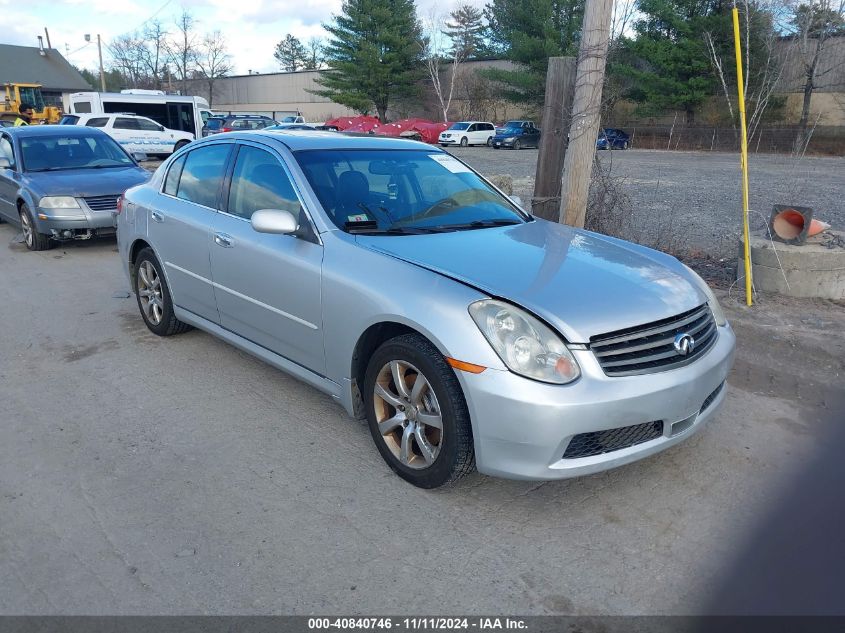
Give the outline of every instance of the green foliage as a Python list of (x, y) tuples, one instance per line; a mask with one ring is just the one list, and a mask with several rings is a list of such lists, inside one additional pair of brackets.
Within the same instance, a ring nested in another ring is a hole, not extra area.
[(308, 52), (299, 39), (291, 34), (287, 34), (276, 46), (274, 56), (281, 66), (283, 70), (290, 72), (294, 72), (299, 69), (305, 67), (308, 62), (309, 58)]
[[(704, 33), (725, 33), (730, 27), (730, 15), (728, 7), (717, 0), (640, 0), (639, 9), (642, 15), (635, 25), (636, 38), (623, 41), (628, 58), (613, 67), (613, 72), (619, 72), (633, 80), (629, 97), (640, 104), (640, 111), (645, 114), (654, 114), (673, 109), (685, 111), (688, 125), (693, 122), (695, 109), (709, 96), (713, 94), (717, 79), (712, 71)], [(724, 47), (725, 39), (720, 36), (717, 40)]]
[(451, 58), (456, 56), (460, 59), (482, 59), (490, 56), (491, 50), (486, 40), (487, 27), (484, 22), (484, 16), (483, 11), (467, 3), (459, 6), (450, 13), (450, 19), (446, 23), (446, 27), (442, 32), (452, 40), (452, 47), (448, 54)]
[(584, 0), (493, 0), (485, 6), (484, 12), (489, 24), (490, 39), (495, 50), (505, 58), (521, 65), (523, 69), (515, 71), (492, 69), (484, 71), (485, 77), (502, 83), (505, 87), (503, 96), (514, 101), (536, 105), (542, 105), (545, 89), (545, 81), (549, 56), (576, 55), (578, 50), (581, 24), (583, 19)]
[(425, 74), (424, 54), (427, 44), (423, 36), (413, 0), (344, 0), (341, 13), (333, 17), (333, 22), (322, 25), (331, 36), (324, 50), (325, 60), (329, 67), (318, 80), (324, 89), (313, 92), (365, 114), (375, 109), (382, 121), (386, 121), (386, 113), (391, 102), (398, 98), (416, 95), (418, 89), (417, 83)]
[[(106, 92), (119, 92), (124, 86), (123, 79), (119, 70), (114, 69), (105, 71)], [(87, 83), (91, 86), (92, 90), (100, 91), (101, 86), (99, 72), (93, 72), (87, 69), (76, 68), (80, 73)]]

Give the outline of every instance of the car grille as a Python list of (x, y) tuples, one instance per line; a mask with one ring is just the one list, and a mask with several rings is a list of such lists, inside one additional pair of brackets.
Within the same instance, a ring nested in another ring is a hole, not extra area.
[(579, 434), (573, 437), (566, 449), (563, 456), (564, 459), (572, 459), (593, 456), (626, 448), (658, 438), (663, 435), (663, 421), (654, 421), (646, 423), (606, 430)]
[(103, 211), (117, 209), (117, 201), (120, 196), (116, 194), (111, 195), (89, 197), (85, 197), (84, 199), (89, 208), (94, 211)]
[[(611, 376), (623, 376), (649, 373), (668, 370), (686, 365), (705, 354), (715, 342), (717, 337), (716, 324), (708, 306), (705, 304), (695, 309), (661, 321), (597, 336), (591, 338), (591, 348), (606, 375)], [(677, 334), (686, 333), (693, 337), (695, 342), (692, 352), (682, 356), (674, 347), (674, 340)]]
[(707, 409), (708, 409), (724, 387), (725, 383), (723, 382), (713, 390), (707, 397), (703, 403), (700, 409), (699, 413), (703, 413)]

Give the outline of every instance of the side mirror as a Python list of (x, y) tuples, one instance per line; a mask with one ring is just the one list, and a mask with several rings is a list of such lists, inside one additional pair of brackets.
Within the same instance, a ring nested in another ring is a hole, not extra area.
[(159, 125), (159, 132), (164, 132), (165, 130), (164, 126)]
[(12, 163), (7, 157), (3, 156), (1, 157), (0, 158), (0, 169), (11, 169), (12, 167)]
[(138, 162), (148, 161), (148, 156), (146, 153), (140, 152), (133, 152), (132, 155), (133, 159)]
[(253, 213), (250, 220), (252, 226), (255, 231), (260, 233), (288, 235), (294, 233), (298, 230), (298, 221), (294, 214), (287, 210), (267, 209), (262, 209)]
[(520, 196), (509, 196), (510, 200), (518, 207), (523, 210), (523, 202)]

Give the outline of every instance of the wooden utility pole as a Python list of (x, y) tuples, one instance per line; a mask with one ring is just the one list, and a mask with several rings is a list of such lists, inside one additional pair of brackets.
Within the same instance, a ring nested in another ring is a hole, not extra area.
[(544, 109), (540, 126), (541, 133), (539, 153), (536, 170), (534, 196), (532, 200), (532, 211), (534, 215), (549, 220), (558, 221), (560, 212), (561, 179), (570, 123), (576, 71), (576, 60), (572, 57), (551, 57), (549, 61), (547, 73)]
[(569, 135), (569, 144), (565, 157), (561, 192), (560, 221), (576, 227), (584, 227), (592, 166), (595, 155), (600, 118), (601, 101), (613, 4), (613, 0), (586, 0), (574, 95), (572, 120)]

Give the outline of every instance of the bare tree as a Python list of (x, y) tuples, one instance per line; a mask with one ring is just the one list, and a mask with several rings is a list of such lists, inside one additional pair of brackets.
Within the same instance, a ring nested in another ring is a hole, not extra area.
[(106, 47), (111, 59), (111, 67), (120, 72), (129, 87), (136, 88), (144, 86), (145, 73), (142, 50), (144, 44), (136, 34), (124, 34), (113, 39)]
[[(425, 54), (425, 63), (433, 89), (438, 100), (444, 123), (448, 121), (448, 113), (454, 94), (459, 67), (465, 59), (466, 53), (462, 47), (452, 46), (443, 30), (445, 23), (443, 16), (437, 13), (436, 8), (432, 8), (427, 20), (426, 26), (429, 33), (428, 48)], [(448, 68), (448, 79), (444, 81), (445, 68)]]
[(165, 41), (165, 45), (169, 62), (175, 67), (177, 78), (181, 81), (183, 94), (187, 93), (187, 83), (196, 68), (197, 46), (197, 36), (194, 29), (196, 21), (192, 14), (184, 8), (182, 12), (175, 20), (176, 31)]
[(196, 58), (196, 65), (208, 88), (208, 101), (210, 108), (213, 104), (214, 92), (214, 85), (217, 79), (230, 73), (232, 69), (231, 57), (228, 53), (225, 38), (219, 30), (204, 36)]
[(323, 39), (319, 37), (311, 37), (305, 45), (306, 56), (304, 62), (305, 69), (312, 70), (320, 69), (323, 64), (323, 50), (325, 43)]
[(825, 54), (833, 36), (845, 33), (845, 0), (810, 0), (795, 7), (792, 18), (792, 27), (803, 76), (803, 96), (802, 109), (798, 132), (795, 143), (795, 154), (803, 154), (809, 142), (811, 134), (808, 130), (810, 109), (813, 92), (818, 88), (823, 87), (822, 77), (833, 71), (837, 65), (825, 62)]
[[(749, 141), (754, 137), (779, 83), (790, 54), (790, 48), (779, 47), (780, 27), (785, 5), (783, 0), (739, 0), (737, 5), (740, 15), (744, 57), (743, 72), (744, 81), (743, 86), (746, 104), (751, 107), (747, 127)], [(728, 87), (728, 66), (735, 62), (733, 56), (723, 59), (720, 53), (720, 45), (712, 33), (706, 31), (703, 35), (714, 71), (720, 82), (734, 128), (736, 129), (733, 91)]]
[(152, 20), (145, 27), (142, 34), (143, 46), (139, 48), (142, 63), (154, 88), (161, 89), (164, 75), (163, 68), (166, 62), (165, 42), (168, 34), (159, 20)]

